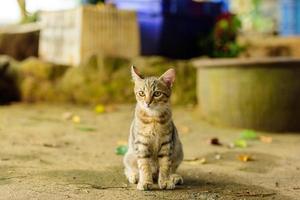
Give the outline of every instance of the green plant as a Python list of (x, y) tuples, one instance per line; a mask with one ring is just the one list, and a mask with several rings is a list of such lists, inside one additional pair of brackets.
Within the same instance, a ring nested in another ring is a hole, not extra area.
[(103, 3), (106, 1), (104, 0), (81, 0), (81, 3), (84, 4), (94, 4)]
[(273, 32), (274, 34), (274, 20), (270, 17), (265, 14), (264, 15), (263, 1), (261, 0), (252, 0), (252, 2), (253, 8), (249, 14), (249, 17), (252, 22), (253, 29), (258, 32), (264, 33)]
[(38, 20), (38, 14), (37, 12), (33, 13), (29, 13), (26, 8), (26, 1), (24, 0), (17, 0), (21, 15), (21, 22), (22, 24), (26, 23), (30, 23), (35, 22)]
[(214, 27), (212, 32), (211, 33), (208, 37), (204, 39), (199, 41), (199, 45), (200, 49), (211, 57), (237, 57), (244, 49), (243, 47), (238, 44), (236, 40), (237, 36), (242, 24), (241, 23), (240, 19), (235, 15), (231, 13), (224, 13), (217, 17), (217, 19)]

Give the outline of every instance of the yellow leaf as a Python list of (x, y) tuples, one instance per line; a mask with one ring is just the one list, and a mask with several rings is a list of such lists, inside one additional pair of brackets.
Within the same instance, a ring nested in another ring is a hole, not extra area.
[(199, 158), (195, 157), (197, 158), (185, 159), (184, 161), (190, 164), (195, 165), (208, 163), (206, 161), (206, 158)]
[(98, 104), (95, 108), (95, 112), (101, 114), (99, 113), (104, 113), (105, 111), (105, 106), (101, 104)]
[(200, 165), (201, 164), (205, 164), (206, 162), (206, 158), (203, 158), (199, 160)]
[(80, 123), (81, 121), (80, 117), (78, 115), (74, 115), (72, 118), (72, 121), (75, 123)]
[(253, 158), (249, 155), (239, 155), (238, 158), (240, 161), (245, 162), (253, 161)]
[(178, 130), (180, 134), (183, 133), (181, 134), (186, 134), (190, 133), (190, 128), (188, 126), (182, 125), (180, 126), (178, 126)]

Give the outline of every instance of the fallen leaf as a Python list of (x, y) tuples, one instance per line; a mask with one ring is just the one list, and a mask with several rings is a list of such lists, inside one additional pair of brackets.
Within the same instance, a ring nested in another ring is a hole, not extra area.
[(73, 116), (73, 113), (71, 112), (66, 112), (62, 114), (62, 118), (65, 120), (71, 120)]
[(190, 132), (190, 128), (187, 126), (180, 126), (179, 128), (179, 132), (184, 134), (188, 134)]
[(206, 163), (206, 159), (205, 158), (201, 158), (203, 159), (193, 161), (189, 161), (188, 163), (194, 165), (205, 164)]
[(199, 161), (200, 164), (205, 164), (206, 162), (206, 158), (201, 158)]
[(190, 162), (191, 161), (196, 161), (200, 159), (197, 157), (193, 157), (191, 158), (186, 158), (182, 161)]
[(47, 143), (44, 143), (43, 145), (44, 147), (55, 148), (59, 148), (60, 146), (61, 145)]
[(198, 162), (201, 164), (205, 164), (206, 162), (206, 158), (201, 158)]
[(95, 112), (99, 114), (106, 112), (105, 111), (105, 106), (103, 104), (99, 104), (95, 106)]
[(81, 118), (77, 115), (74, 115), (72, 118), (73, 123), (80, 123), (81, 122)]
[(220, 143), (219, 139), (215, 137), (214, 138), (210, 138), (208, 141), (208, 144), (217, 146), (221, 146), (223, 144), (221, 143)]
[(260, 141), (264, 143), (272, 143), (272, 137), (266, 136), (260, 136)]
[(106, 112), (114, 112), (118, 110), (117, 106), (113, 105), (108, 105), (110, 106), (106, 106), (105, 109)]
[(76, 128), (79, 129), (81, 131), (92, 132), (97, 130), (97, 129), (93, 127), (81, 126)]
[(234, 147), (245, 148), (248, 146), (247, 141), (242, 139), (237, 139), (239, 140), (234, 141)]
[(88, 193), (90, 192), (86, 189), (83, 189), (83, 192)]
[(240, 161), (245, 162), (253, 161), (253, 158), (249, 155), (239, 155), (238, 158)]
[(257, 135), (255, 131), (251, 130), (245, 130), (240, 133), (240, 138), (246, 140), (252, 140), (257, 139)]
[(194, 165), (203, 164), (207, 163), (206, 158), (200, 158), (197, 157), (189, 159), (184, 159), (184, 161), (190, 164)]
[(128, 149), (128, 146), (126, 145), (121, 145), (117, 147), (115, 151), (116, 154), (119, 155), (125, 155)]

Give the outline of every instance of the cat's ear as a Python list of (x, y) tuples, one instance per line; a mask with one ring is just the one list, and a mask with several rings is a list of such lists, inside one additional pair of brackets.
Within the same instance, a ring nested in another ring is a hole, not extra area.
[(173, 84), (175, 80), (175, 76), (176, 74), (174, 69), (172, 68), (168, 70), (159, 78), (159, 79), (163, 81), (168, 87), (172, 87)]
[(132, 65), (131, 68), (131, 73), (132, 79), (134, 82), (140, 80), (144, 79), (143, 78), (141, 74), (139, 72), (136, 67)]

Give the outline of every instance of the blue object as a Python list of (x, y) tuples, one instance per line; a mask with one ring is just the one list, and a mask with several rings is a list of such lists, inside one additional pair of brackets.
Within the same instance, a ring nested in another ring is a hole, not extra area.
[(300, 33), (300, 1), (298, 0), (281, 0), (280, 3), (281, 18), (280, 27), (280, 34), (285, 36), (292, 35), (299, 35)]
[(212, 0), (209, 2), (204, 2), (193, 0), (112, 0), (109, 2), (114, 2), (119, 9), (135, 10), (139, 13), (158, 14), (168, 14), (191, 15), (198, 16), (204, 14), (213, 14), (216, 10), (220, 10), (227, 11), (228, 9), (228, 0)]
[(227, 10), (226, 0), (216, 0), (208, 2), (198, 2), (191, 0), (113, 0), (118, 9), (136, 10), (138, 15), (138, 20), (140, 28), (141, 37), (142, 55), (160, 55), (172, 58), (186, 59), (197, 56), (199, 53), (198, 42), (201, 36), (204, 37), (208, 36), (214, 26), (216, 17), (220, 14)]
[(176, 15), (200, 17), (204, 15), (214, 15), (221, 12), (225, 4), (223, 0), (213, 0), (208, 2), (204, 2), (193, 0), (166, 0), (164, 8), (167, 9), (166, 12), (172, 14)]
[(159, 52), (159, 48), (161, 43), (161, 34), (163, 29), (164, 19), (161, 15), (153, 15), (139, 14), (138, 19), (139, 24), (140, 28), (141, 46), (141, 51), (142, 55), (158, 55), (160, 51)]
[[(122, 9), (130, 10), (134, 10), (138, 12), (138, 13), (149, 14), (154, 15), (161, 14), (167, 9), (165, 8), (164, 7), (165, 4), (164, 4), (163, 0), (113, 0), (114, 4), (116, 4), (117, 8)], [(168, 1), (170, 0), (166, 0)]]

